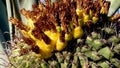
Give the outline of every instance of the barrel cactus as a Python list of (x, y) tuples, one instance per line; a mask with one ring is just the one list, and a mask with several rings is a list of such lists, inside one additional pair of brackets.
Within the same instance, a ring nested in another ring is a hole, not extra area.
[(108, 68), (112, 67), (112, 68), (116, 67), (116, 68), (120, 67), (120, 58), (117, 56), (120, 56), (120, 23), (118, 19), (120, 18), (120, 15), (118, 14), (111, 17), (107, 17), (110, 2), (102, 0), (93, 1), (91, 0), (61, 0), (57, 2), (51, 3), (51, 1), (47, 0), (46, 0), (46, 4), (42, 4), (40, 1), (38, 5), (34, 4), (33, 7), (32, 5), (33, 9), (32, 11), (26, 10), (24, 8), (21, 10), (21, 14), (25, 16), (29, 23), (27, 24), (23, 24), (23, 22), (11, 17), (10, 20), (19, 30), (22, 33), (23, 37), (19, 39), (22, 39), (22, 41), (17, 41), (17, 44), (15, 45), (16, 49), (12, 49), (12, 55), (9, 57), (11, 62), (16, 64), (12, 66), (14, 67), (27, 68), (33, 68), (31, 67), (38, 68), (89, 68), (100, 68), (98, 67), (104, 68)]

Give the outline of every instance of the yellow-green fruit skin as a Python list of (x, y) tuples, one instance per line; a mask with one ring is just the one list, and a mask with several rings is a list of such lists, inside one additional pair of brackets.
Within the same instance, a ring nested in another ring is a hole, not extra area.
[(90, 19), (93, 17), (93, 11), (91, 10), (89, 11)]
[(47, 44), (42, 40), (40, 41), (36, 41), (37, 44), (40, 50), (40, 54), (42, 57), (43, 58), (48, 58), (52, 56), (52, 52), (54, 51), (54, 46)]
[(66, 46), (67, 44), (67, 42), (63, 42), (59, 39), (58, 38), (56, 45), (56, 50), (59, 51), (63, 50)]
[(93, 23), (97, 23), (98, 19), (97, 17), (93, 17), (92, 19)]
[(71, 32), (70, 34), (67, 34), (66, 32), (65, 37), (65, 41), (70, 41), (72, 38)]
[(59, 37), (60, 33), (58, 32), (53, 32), (49, 30), (50, 31), (45, 31), (44, 33), (51, 39), (51, 43), (50, 44), (54, 46), (56, 45), (57, 40)]
[(104, 13), (105, 8), (103, 6), (100, 11), (101, 14), (105, 14)]
[(87, 22), (90, 20), (90, 16), (86, 14), (84, 14), (84, 18), (83, 19), (85, 25), (86, 23)]
[(28, 19), (28, 24), (31, 29), (34, 29), (34, 21), (33, 21), (30, 19)]
[(73, 32), (73, 36), (75, 39), (79, 38), (83, 35), (83, 31), (81, 27), (77, 26), (79, 27), (74, 28)]
[(80, 9), (82, 10), (79, 9), (76, 9), (76, 13), (80, 19), (81, 18), (83, 17), (83, 14), (84, 10)]
[(78, 25), (80, 26), (84, 26), (85, 25), (83, 19), (78, 19)]

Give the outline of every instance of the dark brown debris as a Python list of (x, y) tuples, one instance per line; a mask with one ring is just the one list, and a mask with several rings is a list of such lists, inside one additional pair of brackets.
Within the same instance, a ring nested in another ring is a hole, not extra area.
[(28, 44), (29, 45), (35, 46), (34, 45), (36, 44), (34, 40), (30, 38), (24, 37), (23, 38), (24, 42)]
[(13, 24), (21, 30), (29, 31), (31, 29), (29, 27), (23, 24), (23, 22), (19, 21), (19, 20), (12, 17), (10, 17), (10, 22), (12, 22), (12, 24)]
[(40, 50), (38, 46), (36, 45), (37, 46), (32, 46), (31, 50), (37, 54), (41, 53), (40, 52)]
[(48, 36), (44, 34), (44, 32), (37, 28), (34, 28), (33, 32), (32, 30), (32, 33), (37, 39), (42, 40), (43, 38), (43, 40), (46, 44), (50, 44), (51, 40)]

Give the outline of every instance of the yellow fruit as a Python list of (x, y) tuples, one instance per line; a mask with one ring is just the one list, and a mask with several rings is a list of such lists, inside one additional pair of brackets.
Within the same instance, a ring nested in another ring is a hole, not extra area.
[(29, 37), (29, 36), (28, 32), (24, 30), (20, 30), (20, 31), (25, 37)]
[(50, 44), (55, 46), (58, 38), (59, 38), (60, 34), (60, 33), (57, 32), (57, 33), (50, 31), (45, 31), (44, 33), (51, 39), (51, 43)]
[(41, 56), (43, 55), (40, 54), (37, 54), (34, 52), (33, 51), (33, 55), (35, 55), (35, 57), (42, 59), (40, 58), (45, 58)]
[(61, 31), (61, 27), (59, 26), (56, 27), (57, 32), (60, 32)]
[(32, 36), (32, 31), (31, 29), (28, 33), (28, 36), (34, 40), (34, 41), (38, 41), (40, 39), (35, 38), (33, 34)]
[(36, 54), (35, 52), (35, 55), (36, 57), (42, 59), (42, 58), (46, 59), (52, 56), (52, 53), (51, 52), (47, 52), (47, 53), (43, 51), (42, 50), (40, 54)]
[(80, 19), (81, 17), (82, 19), (83, 15), (84, 10), (80, 9), (76, 9), (76, 13)]
[(72, 35), (69, 33), (68, 35), (66, 32), (65, 37), (65, 41), (70, 41), (72, 39)]
[(65, 30), (64, 29), (63, 25), (62, 27), (61, 25), (61, 31)]
[(105, 8), (106, 7), (102, 7), (100, 11), (101, 14), (104, 14)]
[(52, 45), (46, 44), (43, 40), (39, 41), (40, 40), (36, 41), (36, 46), (37, 44), (40, 49), (40, 53), (43, 58), (49, 58), (52, 54), (53, 50), (54, 52), (55, 47)]
[(33, 23), (32, 19), (27, 19), (28, 21), (28, 25), (32, 30), (34, 27), (34, 21)]
[[(55, 43), (57, 42), (55, 41), (57, 37), (55, 35), (57, 35), (57, 34), (54, 34), (54, 36), (52, 36), (52, 34), (49, 31), (45, 33), (49, 35), (49, 37), (51, 37), (53, 42), (51, 42), (51, 44), (47, 44), (42, 39), (40, 40), (40, 39), (38, 39), (33, 36), (31, 32), (32, 30), (28, 32), (22, 31), (22, 33), (26, 34), (28, 37), (32, 38), (36, 42), (36, 44), (39, 48), (40, 49), (40, 53), (39, 54), (36, 54), (37, 57), (41, 57), (41, 58), (48, 58), (52, 56), (52, 53), (55, 50)], [(55, 36), (55, 37), (54, 37)], [(54, 45), (53, 45), (54, 44)]]
[(78, 25), (82, 27), (83, 25), (84, 27), (84, 24), (83, 19), (78, 19)]
[(89, 12), (90, 20), (93, 16), (93, 11), (91, 9)]
[(52, 52), (41, 51), (41, 54), (40, 52), (41, 57), (39, 58), (43, 58), (46, 59), (51, 57), (52, 56)]
[(86, 14), (84, 14), (84, 19), (83, 17), (84, 24), (90, 20), (90, 16)]
[(60, 51), (64, 49), (66, 47), (67, 43), (68, 42), (62, 42), (59, 37), (56, 44), (56, 50)]
[(94, 16), (92, 19), (93, 23), (97, 23), (98, 19), (99, 18)]
[(76, 38), (80, 38), (83, 34), (83, 32), (82, 28), (78, 26), (79, 27), (74, 28), (73, 32), (73, 36), (76, 40)]

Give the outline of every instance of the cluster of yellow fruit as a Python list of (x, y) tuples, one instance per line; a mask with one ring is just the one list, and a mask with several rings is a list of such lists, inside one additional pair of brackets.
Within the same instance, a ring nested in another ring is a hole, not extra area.
[(42, 3), (40, 1), (38, 5), (33, 5), (33, 10), (31, 11), (23, 9), (21, 11), (22, 14), (27, 18), (28, 22), (28, 24), (27, 25), (17, 19), (11, 17), (10, 20), (16, 27), (18, 27), (23, 35), (23, 38), (26, 43), (32, 46), (32, 50), (36, 53), (36, 55), (42, 58), (48, 58), (53, 55), (51, 54), (55, 51), (60, 51), (64, 49), (67, 45), (68, 41), (79, 38), (83, 35), (83, 31), (82, 26), (87, 25), (91, 22), (95, 23), (97, 22), (99, 18), (99, 14), (104, 14), (108, 13), (105, 11), (108, 10), (108, 2), (104, 2), (103, 0), (98, 1), (86, 0), (87, 1), (81, 0), (61, 0), (57, 2), (51, 4), (51, 2), (50, 0), (46, 0), (46, 4), (45, 5)]
[(101, 14), (106, 15), (108, 14), (108, 11), (110, 3), (109, 1), (99, 0), (95, 1), (91, 0), (87, 1), (89, 0), (85, 0), (83, 3), (81, 0), (77, 0), (80, 2), (76, 2), (80, 4), (77, 4), (77, 7), (76, 12), (79, 18), (78, 21), (79, 21), (81, 25), (88, 25), (89, 27), (89, 24), (93, 23), (97, 23), (97, 21), (98, 21)]

